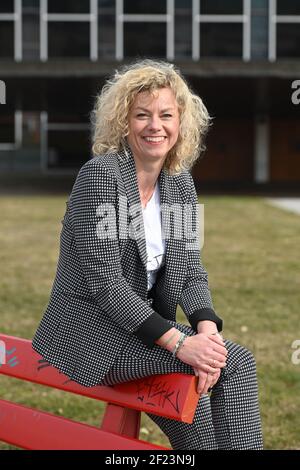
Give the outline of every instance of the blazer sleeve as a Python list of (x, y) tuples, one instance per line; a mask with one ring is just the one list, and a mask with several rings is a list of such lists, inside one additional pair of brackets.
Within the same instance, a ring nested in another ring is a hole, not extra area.
[[(197, 235), (196, 242), (186, 241), (187, 259), (187, 273), (180, 299), (179, 304), (191, 325), (194, 330), (197, 331), (197, 323), (202, 320), (209, 320), (215, 322), (217, 327), (218, 331), (222, 331), (223, 323), (220, 317), (215, 313), (212, 300), (208, 282), (208, 275), (202, 264), (201, 258), (199, 237)], [(189, 175), (190, 179), (189, 197), (188, 202), (188, 207), (191, 211), (192, 219), (193, 231), (198, 234), (197, 229), (197, 207), (198, 199), (194, 183), (191, 175)]]
[(123, 275), (120, 254), (115, 206), (117, 198), (117, 184), (115, 176), (100, 162), (91, 159), (81, 169), (74, 184), (69, 203), (70, 209), (70, 218), (75, 240), (76, 247), (84, 274), (90, 291), (100, 308), (120, 327), (131, 333), (136, 334), (146, 346), (150, 348), (154, 346), (155, 340), (171, 328), (170, 323), (151, 308), (148, 303), (135, 293)]

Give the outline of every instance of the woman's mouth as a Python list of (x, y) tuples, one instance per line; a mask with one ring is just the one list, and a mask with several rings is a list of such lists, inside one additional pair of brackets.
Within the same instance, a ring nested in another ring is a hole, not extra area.
[(155, 136), (151, 137), (145, 136), (147, 137), (143, 137), (144, 141), (151, 145), (158, 145), (162, 143), (166, 140), (167, 137), (165, 136)]

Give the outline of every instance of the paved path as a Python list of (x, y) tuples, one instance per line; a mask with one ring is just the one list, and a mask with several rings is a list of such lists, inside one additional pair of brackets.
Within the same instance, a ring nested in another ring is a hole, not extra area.
[(266, 201), (275, 206), (283, 209), (300, 215), (300, 198), (266, 198)]

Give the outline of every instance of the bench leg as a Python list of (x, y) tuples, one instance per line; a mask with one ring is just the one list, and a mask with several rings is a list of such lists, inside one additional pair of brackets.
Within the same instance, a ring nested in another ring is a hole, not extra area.
[(106, 407), (105, 414), (102, 421), (101, 429), (108, 432), (112, 432), (129, 437), (139, 439), (141, 412), (137, 410), (126, 408), (113, 404), (108, 404)]

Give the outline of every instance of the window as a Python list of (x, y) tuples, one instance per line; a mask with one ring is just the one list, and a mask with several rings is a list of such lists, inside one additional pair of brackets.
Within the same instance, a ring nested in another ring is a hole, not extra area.
[(201, 25), (201, 57), (221, 57), (238, 58), (242, 57), (243, 51), (243, 43), (242, 39), (243, 33), (243, 26), (240, 24), (234, 24), (206, 23)]
[[(128, 57), (142, 56), (145, 57), (166, 57), (166, 25), (159, 23), (131, 23), (129, 22), (124, 24), (124, 55)], [(151, 37), (151, 41), (149, 41), (149, 37)]]
[(59, 1), (53, 0), (40, 0), (40, 57), (42, 61), (48, 60), (49, 52), (51, 57), (90, 57), (91, 60), (97, 60), (98, 56), (98, 0), (91, 0), (88, 2), (72, 2), (68, 0)]
[(217, 15), (234, 14), (243, 14), (243, 0), (201, 0), (201, 14), (213, 14)]
[(269, 0), (269, 61), (275, 61), (277, 57), (282, 58), (300, 58), (300, 2), (288, 0)]
[(0, 112), (0, 126), (1, 130), (0, 137), (0, 151), (1, 149), (1, 144), (9, 144), (14, 145), (14, 114), (12, 113), (8, 114)]
[(280, 15), (300, 15), (300, 2), (296, 0), (277, 0), (277, 14)]
[(300, 24), (277, 24), (277, 57), (280, 58), (288, 57), (293, 58), (300, 58)]
[(5, 58), (13, 58), (14, 56), (14, 26), (13, 22), (4, 21), (0, 21), (0, 59)]
[(82, 129), (73, 130), (71, 126), (70, 129), (60, 130), (51, 129), (51, 123), (48, 135), (48, 162), (47, 169), (73, 169), (80, 168), (85, 162), (89, 153), (90, 142), (89, 141), (89, 131)]
[(174, 0), (166, 0), (158, 2), (151, 2), (147, 0), (143, 2), (127, 0), (116, 0), (116, 59), (123, 60), (124, 56), (134, 56), (139, 55), (146, 56), (166, 57), (169, 59), (174, 59)]
[(0, 171), (9, 170), (13, 167), (12, 156), (11, 150), (15, 150), (14, 135), (14, 115), (12, 112), (8, 114), (6, 111), (5, 115), (1, 110), (0, 106), (0, 130), (1, 128), (0, 137)]
[(51, 13), (69, 13), (73, 14), (80, 13), (89, 13), (90, 9), (90, 1), (88, 0), (83, 1), (65, 0), (48, 0), (48, 12)]
[(251, 42), (251, 29), (250, 25), (251, 17), (251, 0), (232, 0), (228, 1), (216, 0), (193, 0), (193, 59), (198, 61), (200, 57), (223, 57), (230, 58), (241, 57), (245, 61), (250, 60)]
[(20, 147), (22, 142), (22, 111), (9, 112), (9, 113), (0, 110), (0, 126), (1, 130), (0, 139), (0, 151), (5, 150), (9, 151), (14, 150)]
[(81, 22), (77, 23), (75, 28), (73, 23), (55, 22), (48, 23), (48, 52), (50, 58), (65, 57), (89, 57), (89, 50), (90, 46), (89, 35), (89, 24)]
[(13, 58), (19, 62), (22, 58), (22, 0), (1, 0), (0, 5), (0, 58)]
[(90, 127), (89, 123), (83, 122), (74, 118), (74, 114), (69, 115), (63, 114), (57, 114), (42, 112), (41, 121), (41, 145), (42, 167), (44, 171), (61, 169), (69, 170), (81, 167), (84, 163), (89, 152), (90, 144)]
[(12, 0), (1, 0), (0, 5), (0, 14), (3, 13), (13, 13), (14, 11), (14, 1)]
[(124, 6), (124, 13), (127, 14), (167, 14), (166, 7), (166, 1), (164, 0), (157, 1), (149, 0), (123, 0)]

